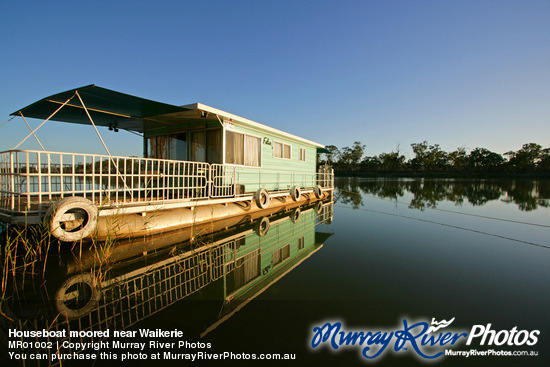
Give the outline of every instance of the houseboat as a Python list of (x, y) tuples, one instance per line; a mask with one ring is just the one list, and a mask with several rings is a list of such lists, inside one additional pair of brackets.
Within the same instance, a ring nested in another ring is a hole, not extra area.
[[(200, 103), (178, 106), (140, 98), (93, 85), (89, 85), (46, 97), (13, 113), (23, 119), (32, 131), (12, 149), (0, 153), (0, 220), (6, 223), (29, 225), (44, 223), (55, 238), (67, 242), (93, 238), (99, 239), (149, 234), (264, 210), (283, 209), (290, 203), (307, 203), (330, 197), (334, 187), (333, 172), (330, 167), (317, 168), (317, 154), (324, 151), (323, 145)], [(36, 133), (48, 120), (89, 125), (103, 145), (106, 155), (45, 151)], [(111, 155), (100, 134), (100, 126), (113, 131), (126, 130), (143, 136), (143, 158)], [(20, 145), (28, 138), (35, 138), (44, 150), (19, 150)], [(31, 129), (26, 118), (43, 119), (36, 129)]]

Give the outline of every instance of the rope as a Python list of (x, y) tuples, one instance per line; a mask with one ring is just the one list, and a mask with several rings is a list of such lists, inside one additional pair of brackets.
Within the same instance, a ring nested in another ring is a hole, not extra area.
[(129, 132), (137, 136), (142, 137), (143, 137), (143, 135), (128, 129), (124, 129), (124, 127), (122, 130)]
[[(20, 142), (13, 148), (11, 149), (14, 150), (18, 148), (18, 147), (32, 135), (50, 119), (60, 110), (75, 96), (73, 95), (58, 108), (45, 120), (36, 128)], [(19, 115), (23, 116), (20, 110)]]
[(109, 158), (116, 170), (117, 175), (120, 177), (126, 189), (129, 189), (125, 179), (121, 174), (119, 170), (118, 164), (113, 158), (105, 143), (100, 134), (92, 118), (81, 97), (78, 92), (79, 91), (75, 91), (75, 93), (79, 99), (89, 119), (104, 147), (109, 156)]
[[(449, 210), (444, 209), (427, 207), (427, 209), (439, 211), (456, 214), (481, 218), (494, 220), (514, 223), (533, 226), (541, 227), (546, 228), (550, 228), (550, 225), (546, 225), (513, 220), (495, 217), (465, 213)], [(398, 204), (406, 205), (410, 205), (410, 204), (391, 199), (381, 198), (373, 195), (365, 194), (363, 195), (380, 200), (388, 201), (393, 203), (394, 202)], [(362, 195), (361, 193), (355, 192), (339, 189), (341, 191), (354, 194)]]
[[(97, 128), (82, 99), (77, 90), (75, 93), (80, 101), (86, 113), (100, 140), (104, 147), (104, 148), (109, 156), (110, 158), (111, 156), (111, 154), (105, 143), (100, 134)], [(118, 172), (118, 168), (117, 166), (117, 170)]]
[(13, 116), (5, 122), (2, 124), (0, 126), (1, 127), (5, 125), (11, 121), (17, 116), (15, 115)]
[[(439, 225), (452, 228), (458, 229), (480, 234), (491, 236), (508, 240), (526, 244), (543, 248), (550, 249), (550, 246), (540, 244), (527, 241), (525, 241), (491, 233), (485, 232), (464, 227), (447, 224), (428, 220), (424, 219), (417, 218), (396, 214), (373, 210), (365, 209), (360, 208), (359, 210), (380, 214), (388, 215), (397, 217), (419, 221), (427, 223)], [(345, 206), (335, 206), (337, 207), (356, 210), (355, 209)]]
[(46, 151), (44, 147), (34, 132), (33, 132), (31, 127), (25, 117), (21, 114), (21, 116), (25, 122), (32, 134), (35, 138), (38, 143), (44, 152), (45, 151)]

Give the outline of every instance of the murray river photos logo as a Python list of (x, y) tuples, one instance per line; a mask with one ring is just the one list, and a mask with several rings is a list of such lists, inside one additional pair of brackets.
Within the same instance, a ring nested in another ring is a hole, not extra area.
[(346, 331), (341, 322), (327, 322), (323, 325), (313, 327), (313, 333), (311, 337), (311, 345), (313, 349), (325, 346), (336, 351), (342, 348), (354, 347), (359, 349), (362, 357), (371, 360), (377, 359), (389, 350), (395, 353), (412, 353), (424, 360), (434, 360), (446, 355), (462, 355), (467, 352), (466, 358), (470, 355), (483, 355), (488, 352), (478, 352), (474, 350), (464, 351), (452, 351), (454, 347), (463, 343), (471, 348), (478, 346), (534, 346), (538, 342), (539, 330), (518, 330), (517, 326), (509, 330), (493, 330), (492, 324), (480, 325), (473, 325), (469, 332), (465, 330), (451, 330), (450, 326), (456, 318), (438, 321), (432, 319), (431, 324), (425, 321), (411, 323), (406, 318), (396, 329), (362, 330)]

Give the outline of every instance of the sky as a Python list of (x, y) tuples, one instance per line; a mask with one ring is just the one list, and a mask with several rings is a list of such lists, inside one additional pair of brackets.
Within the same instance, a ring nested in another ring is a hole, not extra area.
[[(0, 125), (10, 119), (9, 114), (42, 98), (63, 91), (90, 84), (162, 102), (179, 105), (200, 102), (326, 145), (351, 146), (357, 140), (366, 146), (366, 155), (372, 156), (398, 149), (412, 159), (410, 144), (427, 141), (449, 152), (463, 146), (467, 150), (483, 147), (501, 154), (531, 142), (550, 148), (550, 0), (374, 1), (238, 1), (68, 1), (51, 1), (13, 1), (2, 4), (0, 39)], [(47, 150), (87, 153), (104, 153), (103, 147), (91, 127), (48, 121), (37, 133)], [(126, 132), (114, 133), (101, 128), (101, 133), (113, 155), (142, 155), (141, 138)], [(0, 151), (12, 148), (30, 132), (21, 117), (0, 127)], [(19, 148), (40, 149), (35, 141), (29, 139)], [(28, 120), (34, 128), (40, 120)]]

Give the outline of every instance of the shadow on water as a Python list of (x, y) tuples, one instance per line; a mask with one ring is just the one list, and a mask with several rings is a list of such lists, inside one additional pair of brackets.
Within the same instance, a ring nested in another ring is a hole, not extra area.
[[(32, 250), (27, 244), (36, 240), (24, 237), (15, 227), (2, 233), (14, 255), (3, 254), (2, 292), (0, 324), (0, 337), (5, 350), (15, 351), (7, 346), (9, 340), (18, 340), (7, 335), (10, 329), (25, 331), (45, 330), (68, 333), (72, 330), (83, 334), (53, 338), (18, 338), (27, 341), (89, 342), (88, 333), (100, 332), (94, 340), (109, 340), (115, 331), (135, 328), (148, 318), (177, 304), (180, 340), (199, 340), (223, 323), (253, 299), (322, 248), (329, 234), (318, 231), (318, 225), (332, 222), (333, 202), (327, 201), (292, 208), (253, 220), (245, 216), (142, 238), (125, 239), (104, 243), (60, 247), (34, 246), (43, 249), (41, 253), (26, 254)], [(36, 353), (43, 353), (50, 360), (57, 349), (45, 348), (32, 349)], [(118, 351), (111, 346), (101, 348), (101, 352)], [(177, 353), (178, 346), (171, 349)], [(51, 365), (59, 365), (55, 360)]]

